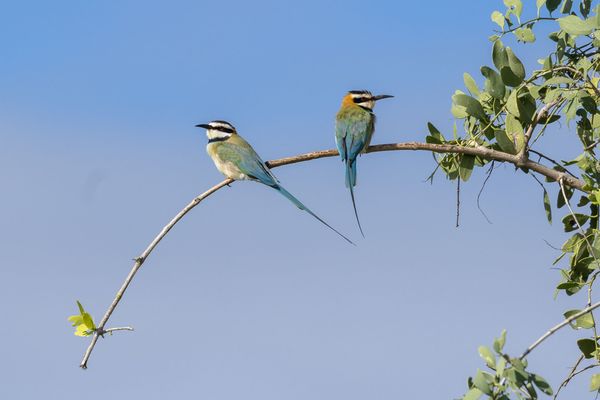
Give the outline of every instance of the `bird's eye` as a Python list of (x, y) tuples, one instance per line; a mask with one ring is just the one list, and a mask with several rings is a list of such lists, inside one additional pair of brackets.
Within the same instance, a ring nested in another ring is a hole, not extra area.
[(222, 132), (227, 133), (232, 133), (235, 131), (232, 129), (227, 127), (219, 126), (215, 126), (217, 127), (212, 127), (212, 129)]

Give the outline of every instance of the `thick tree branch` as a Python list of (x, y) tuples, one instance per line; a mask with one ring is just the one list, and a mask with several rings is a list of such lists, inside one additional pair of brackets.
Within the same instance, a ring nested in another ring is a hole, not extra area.
[[(367, 153), (390, 151), (426, 151), (440, 153), (452, 153), (478, 156), (485, 159), (511, 163), (516, 166), (520, 163), (518, 156), (483, 147), (471, 147), (448, 144), (434, 144), (414, 142), (385, 144), (369, 146)], [(153, 240), (140, 256), (136, 258), (132, 268), (98, 326), (98, 330), (102, 332), (110, 317), (113, 313), (135, 275), (150, 254), (158, 244), (176, 224), (182, 218), (197, 205), (205, 199), (222, 188), (231, 184), (234, 180), (226, 179), (195, 198), (176, 215), (160, 232)], [(584, 182), (578, 179), (534, 162), (527, 160), (523, 166), (548, 178), (557, 181), (562, 179), (563, 183), (576, 189), (583, 190)], [(337, 156), (337, 150), (323, 150), (270, 161), (266, 162), (271, 168), (323, 158)], [(89, 358), (97, 342), (99, 335), (95, 332), (79, 366), (86, 369)]]

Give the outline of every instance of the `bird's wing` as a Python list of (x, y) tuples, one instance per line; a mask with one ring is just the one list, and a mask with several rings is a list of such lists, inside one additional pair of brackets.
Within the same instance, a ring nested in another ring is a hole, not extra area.
[(342, 118), (338, 117), (336, 120), (336, 133), (335, 131), (336, 145), (343, 162), (347, 159), (346, 138), (348, 127), (348, 120), (342, 117)]
[(345, 118), (339, 118), (336, 123), (336, 143), (343, 160), (349, 159), (352, 162), (370, 141), (373, 131), (373, 114), (366, 112), (355, 113)]
[(278, 181), (263, 161), (255, 151), (243, 138), (236, 136), (223, 143), (217, 148), (217, 152), (220, 157), (234, 163), (240, 171), (249, 177), (269, 186), (274, 186), (278, 184)]

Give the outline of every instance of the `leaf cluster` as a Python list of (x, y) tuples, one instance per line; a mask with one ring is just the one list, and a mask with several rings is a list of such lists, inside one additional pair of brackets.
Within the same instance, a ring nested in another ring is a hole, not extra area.
[[(600, 88), (600, 4), (593, 4), (592, 0), (537, 0), (530, 10), (519, 0), (503, 0), (505, 10), (491, 13), (491, 19), (500, 29), (490, 38), (491, 44), (491, 64), (480, 67), (480, 78), (464, 73), (465, 90), (457, 90), (452, 97), (451, 113), (462, 126), (461, 134), (455, 123), (452, 139), (448, 139), (430, 122), (428, 143), (443, 143), (487, 148), (517, 156), (521, 162), (517, 165), (525, 174), (534, 174), (526, 168), (526, 161), (535, 154), (541, 162), (565, 175), (570, 174), (584, 181), (585, 185), (575, 205), (575, 191), (560, 182), (555, 186), (556, 202), (551, 202), (547, 184), (554, 183), (547, 179), (545, 184), (534, 176), (542, 188), (543, 207), (548, 220), (551, 224), (553, 209), (562, 209), (566, 214), (562, 219), (562, 229), (571, 236), (561, 247), (561, 254), (554, 263), (563, 265), (556, 292), (571, 296), (586, 288), (586, 305), (591, 305), (594, 281), (600, 272), (600, 229), (598, 225), (598, 212), (600, 204), (600, 163), (596, 155), (596, 147), (600, 142)], [(536, 399), (536, 388), (547, 395), (553, 394), (551, 388), (540, 376), (526, 372), (526, 360), (512, 359), (495, 348), (495, 354), (485, 347), (480, 347), (479, 352), (492, 372), (480, 371), (471, 379), (464, 400), (486, 396), (493, 399)], [(544, 155), (534, 147), (543, 139), (548, 127), (561, 122), (569, 128), (582, 151), (575, 159), (562, 160)], [(552, 44), (552, 50), (538, 60), (538, 67), (528, 71), (514, 48), (505, 44), (511, 41), (524, 44), (536, 43), (536, 25), (549, 24), (555, 28), (547, 37), (546, 42)], [(476, 157), (457, 154), (445, 154), (436, 158), (439, 167), (449, 179), (469, 180), (474, 168), (484, 166), (488, 161)], [(579, 339), (577, 345), (590, 368), (600, 364), (600, 349), (594, 316), (590, 312), (572, 322), (571, 328), (590, 332), (590, 337)], [(590, 390), (600, 389), (600, 376), (592, 375)], [(581, 310), (568, 310), (563, 314), (568, 318)], [(536, 15), (526, 20), (522, 14), (529, 10)]]

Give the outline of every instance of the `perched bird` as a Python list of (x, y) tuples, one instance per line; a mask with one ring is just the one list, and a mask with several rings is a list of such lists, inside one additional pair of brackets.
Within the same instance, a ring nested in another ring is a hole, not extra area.
[(390, 95), (381, 95), (373, 96), (370, 91), (362, 90), (354, 90), (349, 92), (343, 98), (341, 107), (336, 116), (336, 134), (335, 132), (336, 144), (341, 158), (345, 163), (345, 184), (349, 189), (358, 226), (364, 238), (364, 235), (357, 212), (355, 201), (353, 188), (356, 184), (356, 161), (359, 154), (365, 152), (371, 141), (374, 132), (375, 116), (373, 109), (376, 101), (387, 98), (394, 97)]
[(199, 124), (195, 126), (205, 128), (208, 139), (207, 152), (214, 162), (217, 169), (227, 177), (236, 180), (251, 180), (259, 182), (276, 190), (288, 199), (300, 209), (305, 211), (335, 232), (350, 243), (354, 244), (353, 242), (328, 224), (284, 188), (280, 184), (269, 168), (247, 141), (238, 134), (234, 126), (225, 121), (216, 120), (206, 124)]

